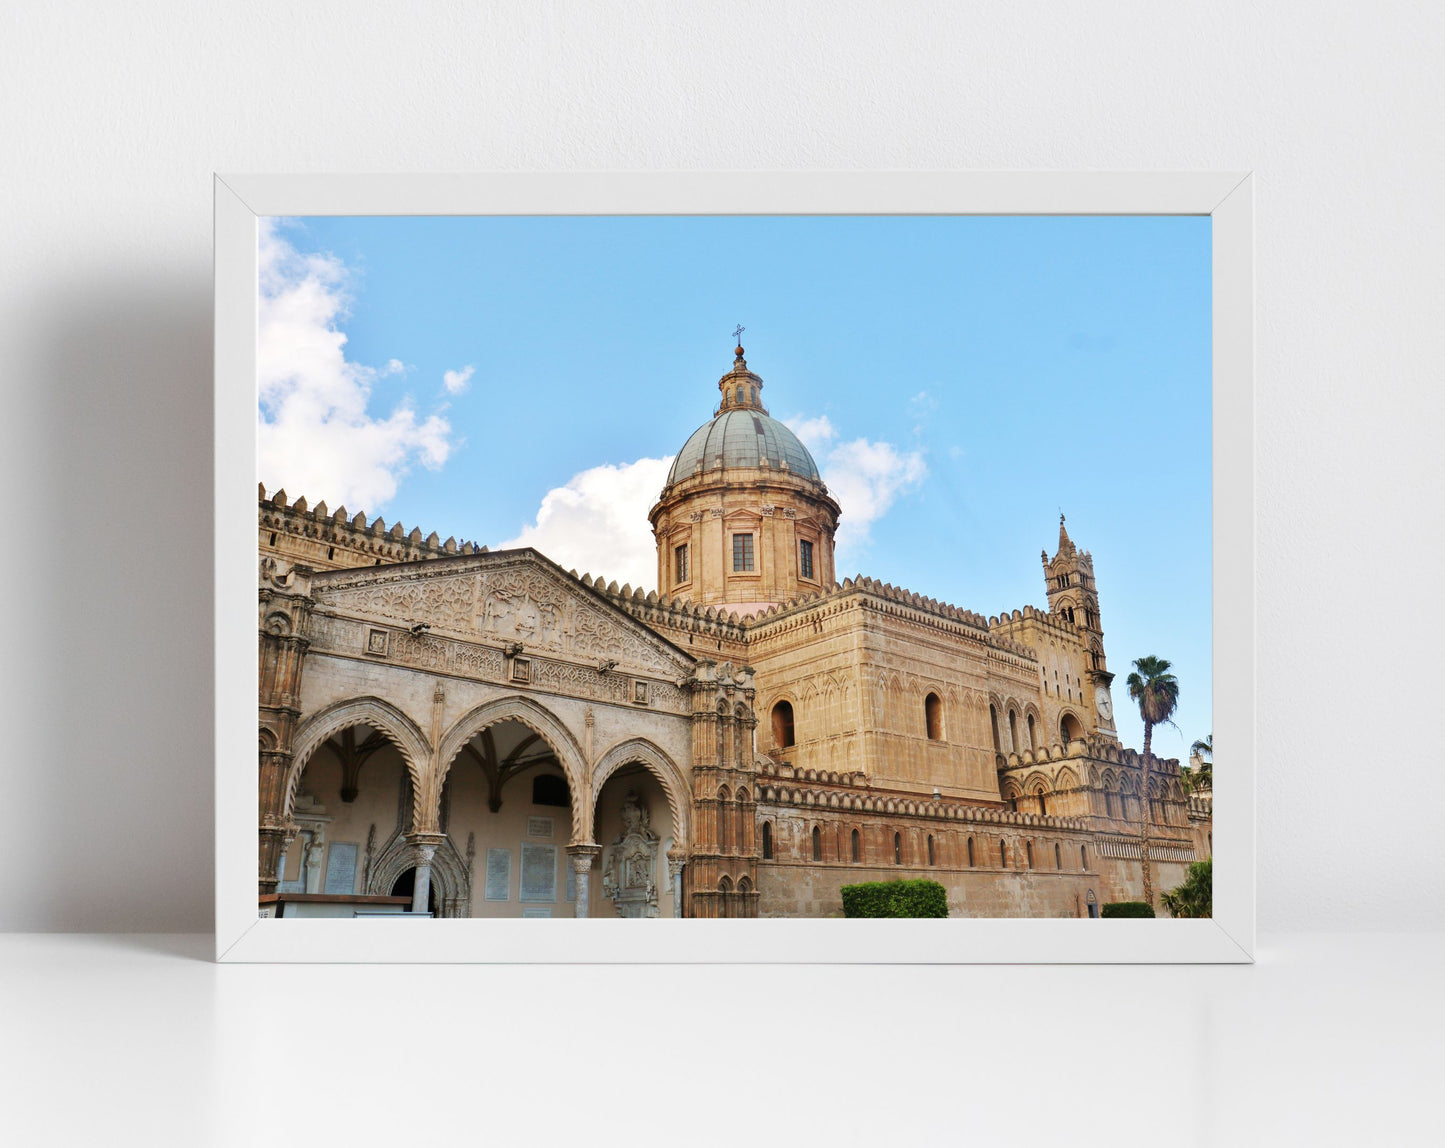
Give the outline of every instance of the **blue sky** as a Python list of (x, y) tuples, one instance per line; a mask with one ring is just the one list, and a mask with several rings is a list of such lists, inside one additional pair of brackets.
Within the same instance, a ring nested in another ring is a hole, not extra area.
[(1045, 601), (1039, 551), (1055, 549), (1060, 509), (1077, 544), (1093, 552), (1121, 735), (1137, 747), (1143, 734), (1122, 684), (1132, 659), (1148, 653), (1171, 659), (1182, 684), (1178, 728), (1155, 734), (1159, 751), (1178, 756), (1210, 729), (1210, 221), (1205, 217), (1133, 218), (616, 218), (311, 218), (262, 227), (261, 468), (265, 485), (487, 545), (530, 542), (568, 566), (652, 586), (647, 514), (673, 451), (713, 412), (738, 322), (769, 411), (801, 431), (843, 507), (838, 566), (988, 614)]

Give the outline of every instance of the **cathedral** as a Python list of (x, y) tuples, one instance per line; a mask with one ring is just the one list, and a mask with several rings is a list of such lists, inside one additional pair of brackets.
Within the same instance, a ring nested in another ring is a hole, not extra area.
[(1072, 541), (1061, 517), (1056, 552), (1041, 556), (1047, 604), (991, 618), (865, 577), (837, 578), (833, 540), (842, 513), (807, 449), (763, 404), (764, 384), (737, 347), (714, 413), (681, 447), (649, 516), (658, 549), (655, 591), (564, 570), (534, 549), (495, 551), (259, 489), (259, 904), (261, 916), (613, 917), (838, 917), (844, 884), (925, 876), (944, 885), (952, 917), (1095, 917), (1105, 902), (1142, 899), (1141, 819), (1147, 818), (1154, 890), (1172, 889), (1212, 848), (1210, 797), (1185, 792), (1177, 760), (1144, 759), (1118, 741), (1092, 556)]

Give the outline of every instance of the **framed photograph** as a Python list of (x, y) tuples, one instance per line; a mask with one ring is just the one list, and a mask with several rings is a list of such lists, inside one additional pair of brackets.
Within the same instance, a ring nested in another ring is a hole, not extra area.
[[(215, 294), (217, 954), (221, 961), (1243, 962), (1254, 952), (1252, 189), (1248, 173), (674, 173), (444, 176), (217, 176)], [(1214, 734), (1223, 750), (1215, 801)]]

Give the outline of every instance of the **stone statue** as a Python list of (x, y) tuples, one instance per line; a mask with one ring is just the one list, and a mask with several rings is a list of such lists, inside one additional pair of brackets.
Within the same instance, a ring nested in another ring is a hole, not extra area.
[(658, 916), (658, 899), (656, 878), (659, 838), (651, 829), (649, 811), (635, 790), (629, 790), (624, 799), (620, 814), (623, 829), (617, 839), (603, 850), (603, 894), (613, 902), (619, 916), (625, 918), (654, 918)]

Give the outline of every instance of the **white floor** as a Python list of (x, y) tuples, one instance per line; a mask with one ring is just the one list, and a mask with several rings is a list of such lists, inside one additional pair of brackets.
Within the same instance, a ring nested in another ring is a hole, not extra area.
[(637, 1145), (1165, 1145), (1445, 1145), (1445, 1121), (1436, 1100), (1445, 1072), (1445, 934), (1264, 936), (1255, 967), (787, 967), (214, 966), (210, 936), (0, 936), (0, 1142), (9, 1145)]

